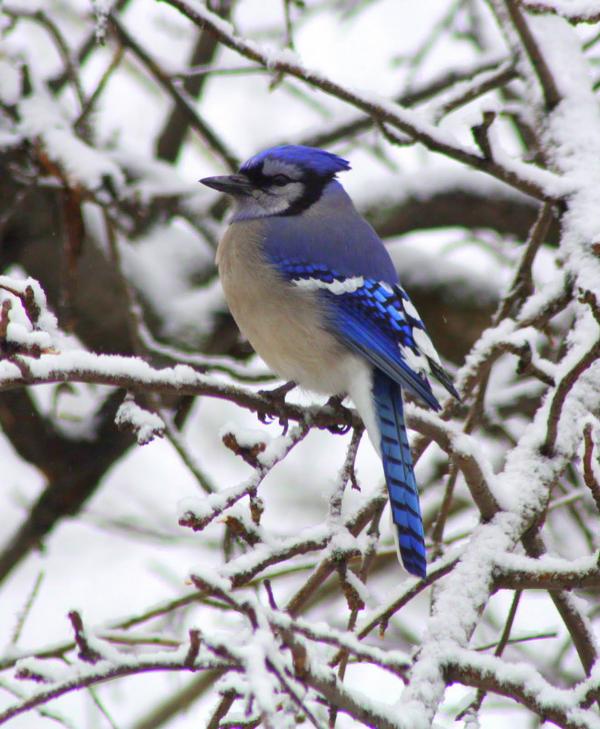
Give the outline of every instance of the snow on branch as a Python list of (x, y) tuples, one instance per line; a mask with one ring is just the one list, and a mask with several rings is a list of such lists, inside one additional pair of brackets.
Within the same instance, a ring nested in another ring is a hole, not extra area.
[[(92, 231), (110, 278), (127, 338), (124, 346), (91, 347), (80, 327), (76, 343), (60, 331), (40, 284), (31, 278), (0, 275), (0, 420), (17, 453), (32, 462), (49, 482), (14, 539), (38, 546), (44, 536), (33, 530), (63, 498), (68, 515), (75, 510), (70, 474), (59, 470), (75, 452), (57, 403), (77, 388), (98, 400), (84, 435), (101, 434), (88, 448), (100, 449), (113, 432), (123, 439), (90, 488), (135, 444), (127, 429), (141, 445), (164, 436), (167, 442), (141, 450), (136, 457), (168, 445), (205, 493), (187, 498), (158, 526), (86, 512), (86, 518), (166, 543), (192, 544), (198, 561), (184, 567), (191, 590), (95, 626), (80, 609), (65, 610), (72, 638), (24, 648), (16, 644), (39, 593), (40, 578), (21, 610), (14, 640), (0, 658), (1, 686), (12, 698), (0, 708), (0, 725), (76, 690), (144, 673), (202, 674), (216, 702), (198, 710), (208, 727), (335, 727), (340, 712), (363, 726), (411, 729), (449, 723), (448, 687), (459, 683), (469, 704), (459, 715), (486, 724), (484, 697), (490, 693), (525, 713), (569, 729), (598, 729), (599, 687), (596, 602), (600, 583), (598, 542), (600, 395), (600, 116), (593, 72), (571, 23), (598, 19), (594, 2), (494, 0), (495, 20), (508, 44), (462, 67), (410, 85), (392, 99), (358, 91), (305, 66), (293, 50), (295, 3), (286, 3), (285, 49), (277, 51), (243, 36), (228, 22), (229, 4), (160, 0), (181, 13), (174, 22), (199, 34), (186, 79), (204, 79), (217, 70), (211, 59), (219, 43), (250, 62), (240, 70), (272, 75), (272, 91), (289, 75), (295, 94), (319, 91), (345, 104), (348, 112), (303, 139), (352, 142), (386, 162), (386, 143), (419, 144), (465, 166), (460, 175), (427, 170), (397, 189), (386, 180), (370, 188), (369, 207), (375, 211), (461, 189), (473, 207), (489, 196), (522, 203), (531, 220), (529, 234), (508, 240), (509, 226), (481, 233), (478, 251), (489, 248), (500, 272), (468, 274), (473, 262), (452, 269), (445, 255), (410, 264), (399, 244), (397, 262), (407, 278), (422, 276), (434, 319), (444, 319), (444, 296), (434, 289), (443, 268), (445, 290), (469, 291), (457, 314), (474, 344), (454, 377), (463, 400), (444, 400), (438, 414), (407, 401), (406, 412), (418, 472), (429, 562), (424, 580), (405, 575), (398, 567), (383, 517), (388, 497), (355, 411), (339, 400), (314, 405), (290, 383), (272, 390), (257, 389), (272, 378), (261, 365), (239, 363), (248, 354), (228, 317), (206, 332), (216, 339), (184, 350), (153, 322), (152, 333), (120, 250), (121, 239), (143, 246), (149, 229), (162, 239), (184, 220), (204, 232), (206, 268), (189, 285), (214, 285), (213, 250), (225, 210), (222, 202), (180, 202), (190, 191), (164, 161), (135, 166), (132, 154), (95, 144), (93, 107), (126, 53), (143, 67), (147, 86), (169, 98), (185, 132), (191, 128), (228, 169), (236, 169), (238, 157), (200, 114), (189, 85), (176, 80), (138, 26), (133, 30), (115, 5), (96, 3), (113, 57), (90, 95), (84, 65), (97, 29), (75, 50), (50, 10), (30, 11), (14, 2), (9, 23), (34, 22), (49, 35), (62, 63), (62, 75), (41, 79), (31, 63), (32, 89), (18, 91), (0, 75), (0, 114), (8, 124), (7, 149), (28, 148), (17, 178), (24, 188), (8, 212), (0, 211), (0, 233), (33, 192), (57, 192), (65, 221), (64, 272), (69, 280)], [(451, 8), (415, 52), (408, 80), (439, 39), (462, 33), (466, 19)], [(554, 624), (532, 632), (518, 627), (522, 611), (527, 610), (530, 590), (548, 603)], [(362, 666), (389, 688), (385, 701), (372, 699)], [(196, 444), (197, 427), (211, 430), (212, 462)], [(51, 433), (51, 459), (34, 459), (41, 432)], [(503, 151), (508, 124), (518, 131), (519, 157)], [(557, 660), (532, 657), (530, 646), (541, 639)], [(511, 101), (497, 94), (488, 109), (486, 95), (509, 86)], [(376, 140), (357, 138), (370, 124), (381, 131)], [(208, 412), (207, 399), (222, 402), (223, 418)], [(473, 24), (468, 30), (474, 47), (485, 41)], [(185, 421), (197, 396), (202, 417)], [(129, 356), (94, 353), (89, 349), (137, 353)], [(457, 198), (443, 194), (439, 204), (456, 205)], [(153, 273), (167, 257), (149, 259)], [(29, 443), (14, 422), (37, 437)], [(470, 228), (490, 227), (476, 215)], [(213, 296), (211, 318), (223, 301)], [(492, 176), (484, 185), (474, 171)], [(74, 94), (58, 94), (66, 83)]]
[(600, 21), (600, 11), (595, 0), (544, 0), (543, 2), (538, 0), (519, 0), (519, 3), (524, 9), (533, 13), (546, 14), (555, 14), (573, 23), (596, 23)]
[(453, 647), (447, 657), (446, 672), (448, 679), (514, 699), (528, 708), (542, 720), (548, 720), (565, 729), (597, 729), (600, 725), (596, 708), (589, 705), (597, 693), (599, 686), (598, 678), (583, 681), (573, 690), (561, 690), (552, 686), (527, 664), (516, 664), (507, 667), (505, 662), (493, 656), (484, 656), (476, 654), (472, 651), (460, 651)]
[(454, 137), (432, 124), (416, 112), (401, 107), (385, 99), (355, 92), (314, 70), (305, 68), (296, 55), (288, 50), (279, 52), (265, 49), (256, 43), (235, 34), (231, 25), (224, 21), (200, 2), (189, 3), (184, 0), (160, 0), (174, 7), (200, 27), (209, 27), (221, 43), (251, 60), (260, 64), (272, 72), (287, 73), (367, 113), (381, 123), (397, 129), (434, 151), (438, 152), (478, 170), (485, 172), (538, 199), (556, 200), (568, 193), (568, 189), (549, 171), (509, 159), (505, 154), (500, 161), (479, 154), (473, 149), (460, 144)]
[(132, 397), (128, 397), (119, 408), (116, 415), (115, 420), (116, 425), (121, 428), (129, 428), (135, 433), (136, 439), (139, 445), (144, 445), (150, 442), (156, 437), (161, 437), (164, 435), (165, 427), (164, 421), (155, 413), (150, 412), (136, 404)]

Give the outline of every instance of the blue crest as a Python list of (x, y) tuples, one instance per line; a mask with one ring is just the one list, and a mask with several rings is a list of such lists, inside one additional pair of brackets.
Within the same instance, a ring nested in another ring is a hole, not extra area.
[(282, 145), (267, 149), (252, 157), (244, 163), (240, 169), (241, 172), (246, 172), (261, 165), (268, 159), (275, 160), (294, 165), (307, 170), (319, 176), (332, 176), (339, 172), (351, 169), (349, 162), (331, 153), (321, 149), (300, 145)]

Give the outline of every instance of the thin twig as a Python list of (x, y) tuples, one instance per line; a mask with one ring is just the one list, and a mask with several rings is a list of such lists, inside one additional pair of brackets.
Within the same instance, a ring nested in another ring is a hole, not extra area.
[(20, 638), (26, 621), (30, 613), (36, 599), (39, 593), (40, 588), (45, 575), (44, 571), (40, 571), (37, 576), (25, 603), (18, 615), (16, 624), (10, 640), (10, 646), (16, 646)]
[(519, 6), (518, 0), (505, 0), (507, 10), (537, 76), (544, 96), (546, 109), (549, 113), (559, 104), (562, 98), (557, 86), (556, 82), (538, 45)]
[(549, 457), (552, 455), (556, 441), (561, 414), (565, 400), (574, 385), (583, 373), (593, 365), (600, 355), (600, 338), (592, 346), (563, 377), (556, 388), (550, 406), (548, 414), (546, 437), (543, 444), (540, 449), (543, 454)]
[(493, 324), (497, 325), (514, 311), (518, 304), (523, 302), (533, 292), (532, 275), (532, 265), (539, 250), (544, 241), (553, 218), (553, 205), (544, 202), (540, 208), (535, 222), (530, 231), (523, 253), (515, 271), (510, 287), (500, 303), (493, 319)]
[(227, 714), (235, 700), (235, 692), (228, 692), (223, 695), (209, 721), (207, 725), (206, 729), (218, 729), (221, 725), (221, 721)]
[(77, 68), (73, 62), (71, 51), (68, 46), (66, 39), (57, 24), (42, 10), (26, 11), (20, 8), (14, 9), (5, 6), (2, 11), (10, 17), (21, 17), (33, 20), (44, 27), (52, 38), (55, 44), (62, 61), (65, 71), (66, 77), (71, 83), (82, 109), (85, 105), (86, 101)]
[[(517, 590), (514, 594), (510, 609), (499, 641), (494, 651), (495, 656), (500, 657), (509, 641), (510, 636), (519, 603), (522, 595), (521, 591)], [(475, 700), (464, 710), (457, 715), (456, 720), (462, 720), (468, 714), (478, 714), (486, 695), (486, 691), (479, 687)]]
[(220, 138), (208, 124), (205, 120), (201, 119), (186, 96), (172, 82), (169, 76), (144, 48), (141, 44), (137, 42), (118, 19), (113, 15), (108, 22), (121, 43), (134, 54), (155, 80), (171, 98), (185, 116), (191, 128), (196, 131), (206, 144), (222, 161), (231, 172), (237, 170), (239, 163), (237, 159)]
[(584, 448), (583, 471), (584, 480), (592, 495), (596, 504), (596, 507), (600, 513), (600, 485), (596, 477), (593, 464), (594, 453), (593, 428), (592, 423), (587, 423), (584, 429)]
[[(160, 0), (176, 8), (198, 26), (210, 28), (223, 45), (275, 72), (287, 73), (367, 113), (381, 123), (386, 123), (400, 130), (431, 149), (493, 176), (532, 196), (543, 200), (561, 198), (561, 193), (557, 194), (539, 185), (540, 168), (536, 172), (537, 180), (526, 176), (526, 165), (520, 165), (520, 172), (513, 166), (509, 168), (475, 153), (470, 149), (455, 142), (413, 112), (396, 105), (377, 103), (371, 96), (358, 93), (316, 72), (309, 72), (301, 65), (285, 56), (274, 57), (262, 51), (258, 45), (232, 33), (225, 27), (220, 19), (203, 6), (197, 5), (193, 7), (183, 0)], [(544, 170), (543, 175), (554, 181), (554, 175)]]
[(85, 103), (78, 117), (73, 124), (74, 130), (80, 130), (87, 119), (94, 109), (100, 97), (106, 88), (111, 77), (118, 67), (121, 62), (123, 56), (124, 50), (123, 46), (119, 46), (115, 51), (109, 64), (97, 84), (96, 87)]

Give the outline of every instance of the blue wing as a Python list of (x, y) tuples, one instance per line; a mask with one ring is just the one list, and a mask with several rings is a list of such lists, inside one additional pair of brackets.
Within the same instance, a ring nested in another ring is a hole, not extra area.
[(427, 374), (433, 375), (453, 396), (458, 397), (449, 375), (439, 363), (423, 324), (405, 291), (398, 285), (358, 276), (342, 276), (325, 265), (287, 259), (274, 261), (277, 268), (288, 280), (302, 288), (312, 288), (323, 300), (325, 314), (331, 331), (349, 347), (362, 355), (376, 367), (436, 411), (440, 406), (431, 389)]
[(372, 396), (379, 432), (381, 453), (394, 523), (397, 529), (400, 552), (403, 564), (410, 573), (424, 578), (426, 574), (426, 553), (418, 493), (404, 418), (401, 387), (420, 397), (432, 409), (439, 410), (440, 406), (432, 392), (427, 373), (435, 377), (454, 395), (458, 397), (448, 374), (441, 365), (426, 333), (424, 325), (406, 293), (398, 284), (358, 276), (342, 275), (323, 264), (310, 264), (299, 259), (273, 259), (274, 265), (291, 283), (314, 292), (321, 298), (327, 323), (331, 331), (349, 347), (366, 358), (374, 367)]

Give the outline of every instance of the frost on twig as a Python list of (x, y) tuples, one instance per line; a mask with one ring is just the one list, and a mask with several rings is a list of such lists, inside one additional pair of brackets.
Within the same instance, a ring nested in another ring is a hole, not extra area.
[[(0, 241), (6, 275), (0, 276), (0, 425), (12, 448), (4, 449), (7, 522), (16, 526), (0, 547), (0, 578), (13, 570), (6, 604), (41, 545), (46, 577), (29, 595), (30, 580), (14, 601), (23, 613), (0, 660), (0, 725), (32, 712), (79, 727), (84, 719), (66, 701), (57, 715), (46, 704), (77, 690), (90, 689), (90, 711), (118, 727), (123, 702), (137, 726), (157, 726), (187, 706), (191, 722), (210, 727), (374, 726), (388, 729), (453, 726), (455, 716), (485, 727), (492, 713), (511, 707), (518, 724), (549, 721), (568, 729), (598, 729), (598, 556), (600, 372), (600, 145), (595, 56), (599, 37), (575, 24), (598, 20), (598, 9), (585, 0), (498, 0), (452, 4), (439, 13), (425, 2), (408, 13), (395, 3), (284, 2), (277, 17), (266, 5), (250, 22), (240, 3), (169, 0), (146, 6), (147, 22), (135, 22), (136, 4), (98, 0), (86, 11), (67, 0), (60, 9), (10, 2), (0, 17), (0, 152), (2, 159)], [(386, 241), (394, 237), (394, 262), (449, 366), (462, 396), (435, 413), (407, 400), (406, 415), (419, 484), (429, 563), (422, 581), (401, 572), (390, 536), (381, 466), (349, 401), (322, 401), (287, 384), (260, 390), (273, 376), (241, 339), (223, 301), (213, 261), (227, 205), (194, 183), (198, 176), (237, 169), (237, 155), (258, 141), (234, 136), (237, 122), (249, 135), (259, 118), (261, 144), (305, 142), (327, 146), (352, 160), (356, 201)], [(345, 81), (354, 69), (312, 68), (300, 54), (325, 16), (366, 47), (376, 22), (401, 29), (372, 56), (368, 93)], [(157, 697), (103, 689), (108, 682), (153, 672)], [(61, 552), (73, 531), (59, 528), (67, 515), (90, 537)], [(252, 92), (251, 116), (224, 112)], [(73, 630), (57, 640), (51, 622), (67, 614)], [(141, 148), (131, 142), (150, 118), (154, 120)], [(76, 592), (81, 610), (55, 607)], [(147, 562), (163, 582), (146, 583)], [(422, 11), (424, 33), (411, 36)]]
[(139, 406), (131, 396), (128, 396), (118, 409), (116, 414), (115, 421), (116, 425), (120, 428), (132, 430), (139, 445), (145, 445), (152, 441), (156, 437), (163, 437), (165, 430), (165, 424), (160, 416)]
[(0, 276), (0, 352), (3, 357), (21, 354), (37, 358), (43, 353), (53, 352), (54, 340), (57, 330), (56, 318), (47, 310), (45, 294), (37, 281), (30, 279), (22, 279), (6, 276)]

